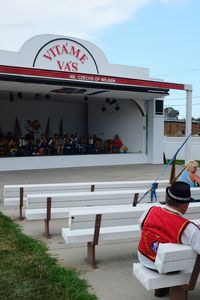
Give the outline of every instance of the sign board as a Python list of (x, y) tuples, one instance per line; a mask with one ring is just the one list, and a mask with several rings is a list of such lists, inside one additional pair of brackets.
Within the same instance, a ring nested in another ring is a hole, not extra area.
[(98, 74), (98, 68), (95, 60), (91, 53), (87, 49), (87, 48), (76, 41), (69, 39), (65, 38), (61, 38), (50, 41), (41, 48), (36, 55), (33, 63), (33, 67), (40, 69), (40, 68), (44, 69), (62, 71), (67, 72), (90, 73), (94, 74)]

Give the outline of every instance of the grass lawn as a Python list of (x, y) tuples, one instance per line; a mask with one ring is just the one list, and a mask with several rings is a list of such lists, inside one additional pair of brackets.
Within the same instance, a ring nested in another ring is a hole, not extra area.
[(0, 300), (40, 300), (38, 299), (46, 300), (97, 300), (96, 296), (88, 292), (88, 286), (86, 282), (78, 277), (78, 275), (75, 270), (63, 268), (58, 265), (56, 260), (47, 254), (47, 247), (41, 243), (23, 234), (18, 226), (10, 219), (0, 213)]
[[(176, 160), (176, 163), (177, 165), (181, 165), (185, 166), (185, 161), (183, 160)], [(198, 164), (199, 168), (200, 166), (200, 161), (198, 160), (196, 160)], [(168, 158), (167, 162), (168, 164), (170, 160)]]

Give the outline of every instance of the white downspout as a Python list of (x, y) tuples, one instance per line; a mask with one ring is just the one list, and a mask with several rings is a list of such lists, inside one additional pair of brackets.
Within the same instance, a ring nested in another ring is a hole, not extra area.
[[(186, 92), (186, 125), (185, 136), (187, 137), (191, 134), (192, 130), (192, 85), (188, 85), (190, 84), (186, 85), (185, 84), (184, 88)], [(191, 137), (190, 137), (187, 142), (185, 146), (185, 162), (186, 162), (192, 159), (191, 156)]]

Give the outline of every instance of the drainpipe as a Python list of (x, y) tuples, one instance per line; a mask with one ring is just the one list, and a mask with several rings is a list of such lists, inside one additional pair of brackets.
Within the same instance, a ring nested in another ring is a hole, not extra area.
[[(184, 88), (186, 92), (186, 129), (185, 134), (187, 138), (191, 133), (192, 131), (192, 85), (187, 84), (187, 85), (184, 86)], [(191, 160), (191, 137), (190, 137), (187, 142), (185, 146), (185, 160), (187, 163), (187, 161)]]

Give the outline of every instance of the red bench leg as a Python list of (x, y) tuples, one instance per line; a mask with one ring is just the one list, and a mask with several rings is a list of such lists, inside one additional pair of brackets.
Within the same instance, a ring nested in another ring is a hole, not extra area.
[(47, 199), (47, 209), (45, 223), (45, 234), (47, 238), (50, 238), (49, 225), (49, 223), (51, 219), (51, 199), (49, 196)]
[(87, 262), (91, 265), (91, 267), (95, 269), (96, 267), (95, 251), (95, 244), (92, 242), (88, 242), (87, 247), (87, 259), (86, 257)]
[(95, 223), (94, 233), (93, 240), (92, 242), (88, 242), (87, 247), (87, 259), (86, 259), (88, 262), (92, 267), (92, 268), (96, 268), (95, 251), (95, 246), (98, 245), (99, 237), (101, 222), (101, 214), (97, 214), (96, 216)]
[(187, 300), (188, 298), (188, 291), (184, 289), (184, 286), (174, 286), (176, 287), (171, 287), (170, 290), (170, 295), (169, 299), (172, 300)]
[(155, 297), (162, 297), (166, 295), (169, 291), (169, 288), (161, 288), (159, 289), (155, 289), (155, 294), (154, 292)]

